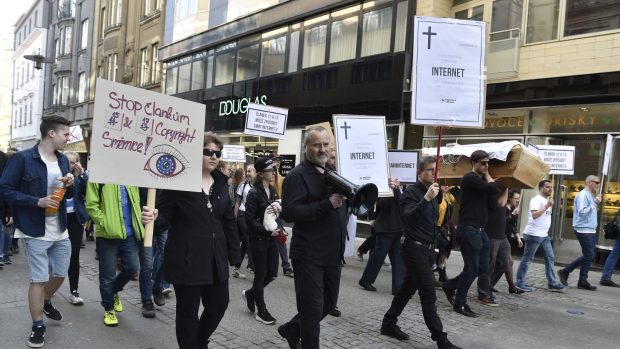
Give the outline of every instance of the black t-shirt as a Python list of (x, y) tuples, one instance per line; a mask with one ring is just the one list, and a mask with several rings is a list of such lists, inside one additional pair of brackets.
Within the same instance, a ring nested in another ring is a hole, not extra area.
[(505, 212), (505, 208), (500, 206), (497, 203), (491, 202), (489, 203), (488, 218), (488, 222), (485, 228), (486, 233), (490, 239), (502, 239), (506, 238), (505, 232), (506, 226)]
[(489, 207), (488, 209), (489, 197), (495, 197), (499, 194), (499, 190), (495, 182), (488, 183), (479, 175), (472, 171), (463, 176), (461, 180), (461, 201), (459, 213), (459, 225), (466, 225), (478, 228), (484, 228), (487, 224)]

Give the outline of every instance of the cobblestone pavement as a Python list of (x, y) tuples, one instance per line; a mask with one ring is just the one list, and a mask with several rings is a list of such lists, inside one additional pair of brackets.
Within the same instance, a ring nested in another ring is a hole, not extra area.
[[(338, 318), (329, 316), (321, 323), (321, 348), (418, 348), (435, 347), (423, 319), (417, 294), (411, 301), (399, 319), (399, 324), (412, 338), (408, 341), (403, 342), (378, 334), (381, 320), (391, 301), (390, 288), (390, 270), (385, 266), (375, 284), (379, 292), (364, 291), (356, 285), (366, 263), (349, 258), (342, 274), (339, 307), (344, 316)], [(585, 309), (589, 312), (604, 312), (620, 316), (620, 290), (606, 288), (602, 298), (595, 293), (575, 289), (576, 279), (565, 293), (547, 291), (543, 264), (533, 263), (530, 267), (527, 280), (535, 288), (534, 292), (521, 295), (509, 295), (504, 279), (498, 285), (497, 301), (500, 307), (487, 307), (475, 301), (475, 282), (470, 293), (470, 305), (480, 316), (476, 318), (466, 318), (454, 312), (441, 291), (437, 291), (437, 307), (446, 331), (454, 342), (472, 343), (471, 338), (503, 328), (519, 327), (513, 320), (533, 311), (543, 309), (549, 304), (559, 304), (562, 310)], [(221, 325), (212, 336), (209, 348), (287, 348), (286, 342), (276, 334), (276, 326), (266, 326), (259, 323), (244, 309), (240, 296), (242, 290), (251, 287), (251, 273), (246, 280), (230, 279), (230, 304)], [(0, 273), (0, 285), (23, 285), (19, 287), (0, 287), (0, 313), (12, 308), (23, 308), (27, 315), (26, 289), (27, 285), (27, 273), (24, 256), (21, 254), (13, 257), (17, 265), (7, 266)], [(281, 276), (266, 289), (266, 302), (271, 313), (282, 323), (295, 314), (293, 279)], [(97, 263), (93, 256), (94, 244), (88, 243), (81, 256), (81, 293), (89, 295), (91, 299), (86, 299), (88, 307), (96, 312), (98, 308)], [(174, 338), (175, 307), (173, 293), (164, 307), (157, 307), (157, 317), (153, 320), (137, 317), (131, 321), (142, 322), (146, 328), (153, 328), (153, 324), (157, 324), (158, 332), (148, 335), (167, 337), (168, 341)], [(137, 282), (132, 280), (121, 294), (126, 308), (125, 312), (140, 313), (141, 304)], [(454, 252), (448, 262), (448, 275), (456, 275), (463, 266), (459, 252)], [(484, 343), (478, 347), (513, 347), (492, 342)], [(65, 285), (56, 297), (68, 298), (68, 292), (61, 292), (69, 286)], [(591, 281), (598, 280), (600, 273), (591, 271)], [(0, 338), (10, 335), (4, 332), (0, 325)], [(66, 309), (70, 305), (62, 304), (59, 308)], [(74, 319), (75, 326), (79, 326), (79, 319)], [(160, 345), (147, 348), (166, 348)], [(125, 319), (121, 318), (121, 326), (125, 325)], [(562, 311), (563, 317), (571, 315)], [(543, 318), (544, 323), (553, 324)], [(516, 260), (515, 269), (519, 266)]]

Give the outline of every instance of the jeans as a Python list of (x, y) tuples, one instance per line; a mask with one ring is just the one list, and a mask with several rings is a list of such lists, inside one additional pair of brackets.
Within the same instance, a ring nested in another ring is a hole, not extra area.
[[(96, 245), (99, 257), (99, 287), (102, 300), (101, 304), (106, 311), (113, 310), (114, 295), (122, 290), (125, 285), (131, 280), (132, 275), (138, 271), (139, 265), (139, 249), (138, 242), (133, 236), (126, 239), (109, 239), (98, 237), (96, 240)], [(121, 259), (121, 271), (116, 275), (117, 258), (119, 255)]]
[(392, 265), (392, 294), (396, 294), (402, 285), (405, 272), (405, 268), (402, 257), (400, 239), (403, 232), (390, 233), (376, 232), (376, 245), (369, 257), (368, 261), (361, 278), (360, 283), (367, 284), (373, 284), (377, 277), (385, 259), (388, 254)]
[(264, 288), (271, 282), (276, 279), (278, 271), (278, 254), (277, 245), (282, 245), (273, 238), (263, 239), (250, 238), (250, 246), (254, 264), (254, 277), (251, 292), (255, 300), (256, 307), (260, 311), (266, 310), (266, 307), (264, 297)]
[(580, 267), (579, 281), (586, 281), (588, 277), (588, 272), (593, 261), (594, 260), (596, 244), (596, 233), (582, 233), (574, 232), (581, 246), (582, 251), (582, 255), (566, 266), (563, 270), (569, 273), (578, 267)]
[(164, 248), (167, 240), (168, 232), (169, 231), (165, 230), (158, 233), (153, 234), (153, 266), (152, 271), (153, 289), (160, 291), (171, 286), (169, 283), (165, 282), (164, 277)]
[(64, 278), (67, 273), (70, 259), (71, 249), (71, 245), (69, 239), (65, 239), (58, 241), (48, 241), (31, 238), (25, 238), (23, 239), (27, 256), (31, 283), (43, 283), (48, 281), (50, 277), (57, 278)]
[(517, 273), (516, 286), (522, 288), (526, 287), (525, 279), (529, 266), (532, 262), (536, 252), (541, 245), (543, 247), (545, 254), (545, 269), (548, 285), (560, 285), (556, 276), (554, 269), (554, 254), (550, 239), (548, 236), (540, 237), (529, 235), (524, 235), (523, 239), (525, 247), (524, 248), (524, 253), (521, 259)]
[(602, 276), (601, 275), (601, 280), (611, 280), (612, 275), (616, 265), (620, 257), (620, 239), (616, 239), (612, 250), (608, 256), (604, 265)]
[(374, 232), (372, 235), (365, 239), (358, 249), (358, 252), (362, 254), (371, 253), (375, 246), (375, 240), (376, 238)]
[(490, 245), (488, 237), (485, 231), (474, 227), (463, 225), (459, 225), (456, 234), (457, 240), (461, 247), (461, 252), (464, 262), (463, 271), (456, 277), (445, 282), (444, 287), (450, 290), (456, 290), (455, 301), (455, 306), (463, 305), (467, 303), (467, 294), (470, 287), (474, 280), (480, 275), (488, 272), (489, 265)]
[(152, 280), (153, 262), (153, 247), (144, 247), (143, 240), (138, 242), (139, 250), (139, 262), (140, 266), (139, 277), (139, 286), (141, 297), (142, 302), (152, 300), (152, 294), (153, 284)]
[[(497, 241), (498, 245), (496, 246), (497, 250), (495, 254), (495, 259), (492, 259), (491, 265), (490, 278), (490, 285), (494, 287), (502, 276), (508, 269), (508, 268), (512, 268), (511, 259), (511, 247), (509, 242), (507, 238), (501, 240), (492, 240), (493, 242)], [(509, 287), (510, 285), (510, 280), (509, 281)]]
[[(490, 245), (489, 268), (487, 272), (479, 276), (477, 284), (478, 288), (478, 297), (485, 297), (493, 298), (492, 286), (496, 283), (504, 272), (507, 264), (506, 257), (506, 248), (509, 254), (510, 248), (507, 239), (490, 239)], [(495, 277), (497, 280), (493, 281)]]
[[(402, 254), (407, 271), (402, 286), (393, 299), (390, 308), (384, 316), (384, 321), (396, 323), (398, 318), (409, 301), (417, 291), (419, 295), (424, 320), (428, 329), (430, 330), (432, 339), (435, 341), (448, 335), (443, 330), (442, 322), (437, 313), (436, 302), (436, 294), (433, 276), (432, 267), (434, 256), (434, 252), (424, 247), (411, 242), (405, 241), (402, 247)], [(379, 233), (377, 237), (379, 240)]]

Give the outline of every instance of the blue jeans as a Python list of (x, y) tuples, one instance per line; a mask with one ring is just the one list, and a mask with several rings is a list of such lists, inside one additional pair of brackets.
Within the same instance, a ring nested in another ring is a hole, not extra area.
[[(101, 304), (106, 311), (113, 310), (114, 295), (122, 290), (125, 285), (131, 280), (132, 275), (138, 271), (139, 265), (139, 245), (134, 237), (126, 239), (106, 239), (99, 236), (96, 240), (96, 245), (99, 257), (99, 287), (102, 300)], [(121, 258), (121, 271), (116, 275), (117, 256)]]
[(537, 250), (541, 246), (543, 247), (545, 254), (545, 271), (549, 286), (556, 286), (560, 284), (556, 276), (554, 269), (554, 254), (550, 239), (548, 236), (540, 237), (529, 235), (524, 235), (523, 239), (524, 241), (524, 253), (521, 259), (518, 270), (516, 280), (516, 287), (524, 287), (526, 284), (524, 280), (528, 270), (529, 266), (532, 262)]
[(459, 225), (457, 229), (456, 236), (457, 240), (460, 245), (461, 252), (464, 262), (463, 271), (456, 277), (445, 282), (444, 287), (450, 290), (456, 290), (455, 301), (455, 306), (463, 305), (467, 303), (467, 293), (473, 282), (479, 275), (487, 273), (489, 269), (490, 243), (487, 235), (485, 231), (469, 226), (463, 225)]
[(386, 257), (388, 254), (392, 265), (392, 294), (396, 294), (402, 285), (405, 274), (405, 268), (401, 252), (401, 246), (400, 239), (403, 232), (392, 233), (376, 232), (376, 245), (370, 256), (361, 278), (360, 282), (366, 284), (373, 284), (377, 277)]
[(142, 303), (148, 300), (152, 300), (152, 295), (153, 283), (151, 278), (153, 269), (153, 247), (144, 247), (143, 240), (138, 242), (139, 248), (139, 261), (140, 265), (139, 280), (139, 286), (141, 297)]
[(611, 280), (611, 277), (619, 259), (620, 259), (620, 239), (616, 239), (615, 243), (612, 250), (608, 256), (606, 260), (601, 278), (601, 280)]
[(596, 234), (594, 233), (582, 233), (574, 232), (581, 246), (582, 251), (582, 255), (566, 266), (563, 270), (569, 273), (578, 267), (580, 267), (579, 281), (586, 281), (588, 277), (588, 272), (593, 261), (595, 256)]
[(164, 277), (164, 249), (168, 234), (168, 230), (153, 234), (153, 267), (152, 271), (153, 289), (160, 291), (171, 286), (169, 283), (165, 282)]
[[(5, 255), (5, 231), (4, 233), (5, 228), (3, 224), (0, 221), (0, 257), (2, 257)], [(6, 254), (7, 256), (8, 254), (8, 253)]]

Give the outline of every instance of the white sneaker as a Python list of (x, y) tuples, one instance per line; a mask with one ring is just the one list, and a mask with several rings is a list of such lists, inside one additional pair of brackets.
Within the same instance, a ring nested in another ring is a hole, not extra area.
[(232, 274), (233, 277), (241, 279), (246, 279), (247, 276), (244, 274), (240, 272), (239, 268), (234, 268)]
[(74, 305), (83, 305), (84, 303), (83, 297), (82, 299), (77, 291), (72, 291), (69, 299), (70, 303)]
[(172, 288), (168, 287), (167, 287), (162, 290), (162, 294), (164, 294), (164, 296), (169, 296), (169, 294), (173, 292)]

